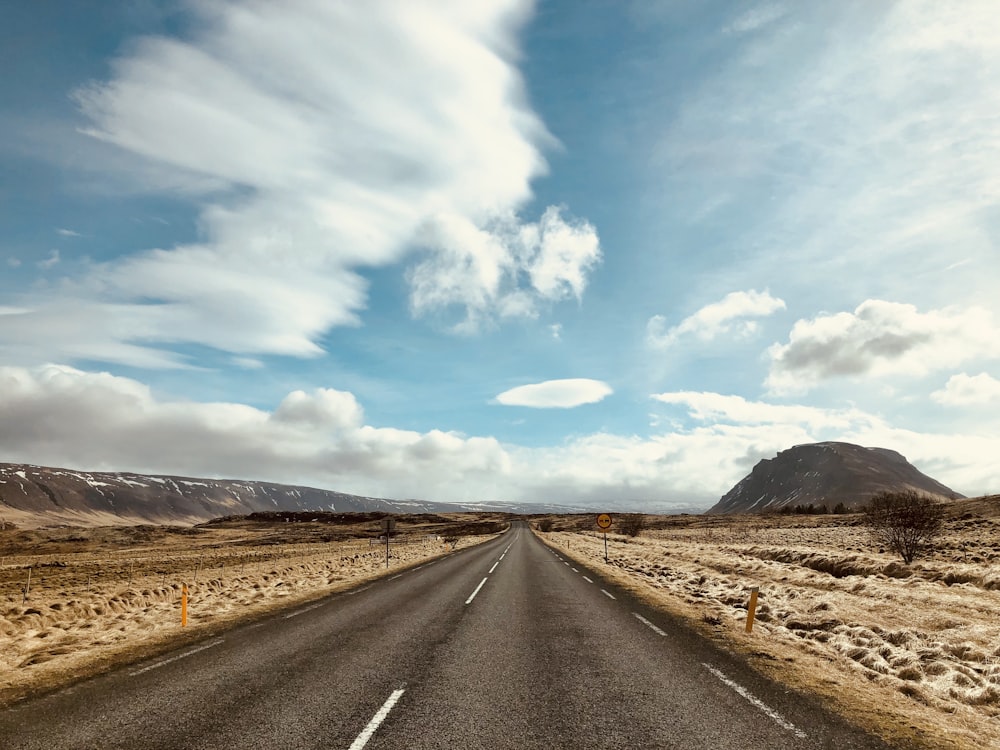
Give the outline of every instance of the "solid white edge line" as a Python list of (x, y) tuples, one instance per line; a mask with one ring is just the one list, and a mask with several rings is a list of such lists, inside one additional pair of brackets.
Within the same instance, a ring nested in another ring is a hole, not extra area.
[(398, 579), (398, 578), (402, 577), (403, 574), (401, 573), (402, 574), (398, 574), (388, 579), (390, 581)]
[(136, 676), (171, 663), (208, 649), (225, 642), (222, 638), (214, 641), (196, 648), (192, 649), (170, 658), (158, 662), (130, 673), (130, 676)]
[(644, 617), (640, 613), (633, 612), (633, 615), (640, 621), (656, 633), (661, 636), (667, 636), (666, 632), (661, 629), (653, 623)]
[(499, 559), (498, 561), (494, 563), (494, 564), (488, 572), (490, 574), (492, 574), (499, 564)]
[(589, 583), (593, 584), (593, 581), (589, 578), (585, 576), (583, 576), (583, 579)]
[(798, 737), (804, 739), (808, 737), (806, 733), (787, 720), (779, 713), (764, 703), (742, 686), (729, 678), (723, 672), (706, 663), (702, 665), (727, 686), (741, 696), (783, 728), (793, 733)]
[(602, 593), (608, 597), (614, 600), (616, 599), (616, 597), (606, 590), (602, 589), (601, 588)]
[(389, 697), (367, 725), (350, 746), (349, 750), (361, 750), (367, 743), (406, 690), (397, 688)]
[(479, 592), (488, 579), (488, 577), (484, 577), (468, 599), (465, 602), (465, 606), (471, 603)]

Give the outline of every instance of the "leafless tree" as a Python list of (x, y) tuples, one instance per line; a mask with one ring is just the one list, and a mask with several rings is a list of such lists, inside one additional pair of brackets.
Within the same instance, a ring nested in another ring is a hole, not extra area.
[(881, 492), (873, 496), (864, 514), (864, 520), (873, 539), (877, 542), (900, 554), (905, 564), (910, 564), (917, 556), (933, 546), (933, 542), (942, 529), (943, 521), (942, 506), (931, 498), (911, 490)]

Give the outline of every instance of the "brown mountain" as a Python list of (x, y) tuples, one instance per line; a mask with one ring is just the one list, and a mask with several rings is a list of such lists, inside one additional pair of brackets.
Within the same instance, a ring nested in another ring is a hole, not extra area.
[(55, 525), (192, 524), (223, 516), (242, 515), (264, 511), (315, 511), (408, 513), (482, 511), (523, 513), (564, 512), (574, 510), (555, 506), (492, 502), (448, 503), (414, 500), (392, 500), (354, 495), (328, 490), (255, 481), (221, 480), (122, 473), (89, 472), (29, 465), (0, 463), (0, 522), (29, 527)]
[(831, 510), (841, 502), (849, 509), (859, 509), (868, 503), (872, 495), (880, 491), (909, 489), (945, 499), (955, 499), (963, 496), (917, 470), (900, 453), (882, 448), (868, 448), (841, 442), (824, 442), (797, 446), (778, 453), (775, 458), (761, 460), (752, 471), (720, 499), (707, 513), (760, 513), (800, 505), (824, 505)]

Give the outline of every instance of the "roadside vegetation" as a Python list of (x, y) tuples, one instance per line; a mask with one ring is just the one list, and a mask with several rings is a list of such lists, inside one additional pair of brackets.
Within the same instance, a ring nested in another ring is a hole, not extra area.
[[(878, 731), (898, 747), (979, 749), (1000, 744), (1000, 502), (1000, 496), (935, 506), (940, 524), (907, 565), (890, 539), (873, 535), (865, 514), (744, 516), (646, 516), (640, 536), (621, 535), (617, 517), (609, 537), (609, 563), (605, 564), (603, 540), (591, 516), (550, 517), (553, 530), (541, 535), (550, 545), (632, 590), (651, 603), (680, 616), (729, 647), (742, 650), (759, 669), (795, 687), (823, 695), (849, 717)], [(749, 593), (752, 586), (761, 587), (753, 633), (744, 633)]]
[[(395, 516), (397, 523), (391, 538), (388, 570), (380, 514), (273, 513), (223, 519), (196, 527), (119, 527), (6, 530), (0, 532), (0, 705), (147, 656), (247, 620), (346, 589), (488, 539), (509, 526), (505, 517), (473, 514)], [(188, 627), (180, 627), (180, 603), (183, 584), (189, 586)]]

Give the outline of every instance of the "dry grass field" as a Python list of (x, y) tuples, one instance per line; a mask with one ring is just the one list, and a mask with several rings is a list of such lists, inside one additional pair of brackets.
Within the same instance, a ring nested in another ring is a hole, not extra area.
[[(648, 526), (636, 539), (609, 533), (609, 564), (604, 562), (603, 538), (593, 527), (593, 517), (552, 517), (554, 531), (540, 534), (550, 545), (585, 564), (600, 569), (656, 606), (680, 615), (731, 649), (742, 651), (762, 671), (790, 685), (823, 695), (855, 722), (870, 727), (900, 747), (945, 748), (1000, 748), (1000, 497), (952, 504), (944, 533), (934, 552), (905, 567), (894, 553), (873, 546), (858, 516), (702, 517), (648, 517)], [(750, 588), (761, 587), (753, 633), (744, 633)]]
[[(231, 521), (195, 527), (119, 527), (0, 530), (0, 706), (207, 635), (240, 622), (333, 593), (491, 538), (507, 523), (498, 518), (463, 515), (401, 517), (390, 550), (390, 567), (387, 572), (385, 545), (376, 540), (378, 521), (358, 516), (349, 523)], [(188, 626), (181, 628), (181, 584), (189, 585)]]

